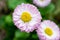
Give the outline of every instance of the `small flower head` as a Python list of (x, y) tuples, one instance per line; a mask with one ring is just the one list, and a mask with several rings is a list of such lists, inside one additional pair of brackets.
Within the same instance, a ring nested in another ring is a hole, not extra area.
[(18, 28), (22, 31), (28, 32), (32, 32), (35, 28), (36, 30), (36, 28), (39, 24), (42, 18), (41, 17), (40, 13), (36, 7), (30, 4), (20, 4), (22, 5), (18, 5), (14, 11), (13, 15), (13, 19), (14, 23), (17, 27)]
[(49, 20), (46, 20), (42, 22), (41, 23), (40, 27), (38, 27), (37, 32), (38, 35), (40, 40), (59, 40), (59, 29), (57, 25), (53, 22)]
[(33, 3), (40, 7), (45, 7), (49, 5), (51, 1), (52, 0), (33, 0)]

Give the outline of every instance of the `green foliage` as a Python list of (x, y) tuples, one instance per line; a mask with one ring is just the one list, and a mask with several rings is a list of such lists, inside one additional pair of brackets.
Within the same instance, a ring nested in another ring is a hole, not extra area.
[(38, 38), (37, 34), (33, 34), (32, 37), (34, 40), (38, 40)]
[(24, 40), (30, 36), (30, 34), (25, 32), (21, 32), (20, 30), (16, 30), (14, 40), (17, 40), (15, 39), (20, 40)]
[(11, 24), (12, 23), (12, 19), (11, 15), (7, 15), (5, 18), (5, 22), (8, 24)]
[(33, 1), (34, 0), (26, 0), (27, 3), (31, 3), (32, 5)]
[(5, 36), (4, 40), (12, 40), (14, 36), (14, 31), (15, 33), (16, 28), (13, 23), (12, 20), (11, 15), (3, 15), (0, 19), (0, 28), (4, 29), (6, 32), (6, 38)]
[(50, 18), (49, 17), (55, 9), (55, 5), (52, 3), (50, 4), (46, 7), (44, 8), (39, 8), (41, 7), (38, 8), (41, 13), (43, 20), (46, 19)]
[(5, 16), (2, 16), (0, 19), (0, 28), (3, 28), (5, 25), (5, 21), (4, 20)]
[(51, 13), (55, 10), (55, 5), (52, 3), (45, 8), (46, 11), (44, 12)]
[(17, 5), (19, 5), (23, 3), (26, 3), (26, 0), (8, 0), (8, 7), (11, 9), (15, 9)]

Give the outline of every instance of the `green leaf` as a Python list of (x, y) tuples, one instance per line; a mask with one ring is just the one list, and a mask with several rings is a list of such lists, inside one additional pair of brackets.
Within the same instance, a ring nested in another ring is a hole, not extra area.
[(17, 5), (19, 5), (23, 3), (26, 3), (26, 0), (8, 0), (8, 7), (14, 9), (15, 9)]
[(53, 5), (52, 3), (47, 6), (48, 7), (42, 8), (38, 8), (42, 16), (43, 20), (46, 19), (48, 19), (50, 15), (51, 13), (52, 15), (52, 11), (53, 12), (55, 8), (54, 3)]
[(33, 34), (32, 37), (32, 38), (37, 40), (38, 38), (37, 34)]
[(16, 30), (15, 34), (15, 38), (18, 38), (22, 39), (20, 38), (24, 39), (28, 38), (30, 34), (25, 32), (21, 32), (20, 30)]
[(50, 13), (54, 11), (55, 7), (56, 6), (52, 3), (48, 5), (45, 9), (47, 13)]
[(27, 3), (31, 3), (32, 5), (33, 1), (34, 0), (26, 0)]
[(43, 19), (41, 20), (48, 19), (47, 15), (48, 16), (49, 16), (45, 9), (43, 8), (38, 8), (40, 12)]
[(7, 15), (5, 18), (5, 22), (8, 24), (12, 23), (12, 19), (11, 15)]

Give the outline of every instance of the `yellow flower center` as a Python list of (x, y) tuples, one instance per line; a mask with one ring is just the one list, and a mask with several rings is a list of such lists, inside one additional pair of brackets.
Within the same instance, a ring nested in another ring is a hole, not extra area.
[(21, 16), (21, 20), (25, 22), (29, 22), (31, 20), (31, 16), (29, 12), (23, 12)]
[(47, 28), (46, 27), (45, 32), (48, 36), (52, 36), (53, 35), (53, 31), (49, 28)]

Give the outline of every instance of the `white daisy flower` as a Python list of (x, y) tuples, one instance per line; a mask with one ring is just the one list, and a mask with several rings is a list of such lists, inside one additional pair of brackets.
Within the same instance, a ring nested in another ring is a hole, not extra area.
[(41, 23), (40, 27), (38, 27), (37, 32), (38, 35), (40, 40), (59, 40), (59, 29), (57, 25), (53, 22), (49, 20), (46, 20), (42, 22)]
[(30, 4), (20, 4), (22, 5), (18, 5), (14, 11), (13, 15), (13, 19), (14, 23), (17, 27), (18, 28), (22, 31), (28, 32), (32, 32), (35, 28), (36, 29), (37, 26), (39, 26), (39, 24), (42, 18), (39, 11), (38, 11), (37, 7), (34, 6)]
[(45, 7), (49, 5), (51, 1), (52, 0), (33, 0), (33, 3), (40, 7)]

